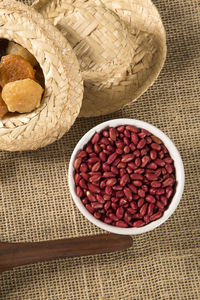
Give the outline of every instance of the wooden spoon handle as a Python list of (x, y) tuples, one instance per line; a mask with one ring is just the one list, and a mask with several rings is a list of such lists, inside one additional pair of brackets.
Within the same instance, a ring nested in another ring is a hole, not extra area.
[(19, 266), (49, 260), (60, 258), (91, 255), (105, 253), (113, 252), (117, 251), (124, 250), (132, 246), (132, 238), (129, 236), (124, 236), (112, 234), (101, 234), (103, 235), (98, 235), (66, 239), (41, 242), (33, 243), (0, 243), (0, 272), (2, 272), (13, 268)]

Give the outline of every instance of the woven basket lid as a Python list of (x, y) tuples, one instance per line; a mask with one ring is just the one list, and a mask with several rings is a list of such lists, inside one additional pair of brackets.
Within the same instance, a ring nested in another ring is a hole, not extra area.
[(27, 49), (33, 54), (39, 63), (43, 71), (45, 79), (45, 91), (42, 102), (39, 108), (30, 113), (24, 114), (10, 114), (0, 121), (0, 149), (12, 151), (36, 149), (47, 145), (62, 137), (67, 130), (71, 127), (79, 113), (81, 108), (83, 93), (83, 84), (78, 61), (70, 45), (60, 32), (43, 18), (33, 9), (28, 7), (21, 3), (10, 0), (4, 0), (0, 2), (1, 25), (0, 30), (0, 38), (5, 38), (9, 40), (13, 40)]
[(165, 31), (159, 14), (156, 8), (150, 0), (97, 0), (93, 1), (79, 0), (37, 0), (33, 5), (40, 13), (60, 30), (70, 43), (78, 58), (80, 64), (85, 87), (83, 103), (80, 116), (85, 117), (95, 116), (107, 114), (117, 110), (136, 99), (146, 91), (154, 82), (158, 76), (163, 66), (166, 56), (166, 40)]

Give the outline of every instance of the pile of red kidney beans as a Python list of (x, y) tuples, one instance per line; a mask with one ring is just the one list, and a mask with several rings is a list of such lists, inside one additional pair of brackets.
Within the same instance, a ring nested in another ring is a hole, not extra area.
[(86, 208), (95, 218), (100, 220), (107, 224), (124, 228), (131, 227), (140, 227), (145, 225), (160, 218), (168, 207), (174, 194), (176, 183), (174, 163), (167, 149), (161, 140), (146, 130), (127, 125), (114, 128), (107, 128), (100, 133), (96, 133), (82, 150), (78, 153), (74, 162), (74, 167), (75, 171), (74, 178), (76, 186), (76, 193)]

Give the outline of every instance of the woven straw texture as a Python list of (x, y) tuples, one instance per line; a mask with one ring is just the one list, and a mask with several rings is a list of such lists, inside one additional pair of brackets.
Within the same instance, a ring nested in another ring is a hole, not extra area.
[(46, 19), (57, 27), (69, 41), (79, 60), (85, 87), (83, 104), (81, 110), (80, 116), (84, 117), (104, 115), (115, 111), (136, 99), (148, 89), (153, 83), (162, 69), (166, 56), (166, 45), (165, 32), (159, 15), (157, 10), (150, 0), (141, 1), (137, 0), (132, 1), (128, 0), (119, 1), (117, 0), (98, 0), (94, 1), (82, 0), (37, 0), (34, 6)]
[(82, 80), (77, 59), (72, 50), (69, 44), (58, 30), (43, 19), (35, 10), (31, 10), (26, 6), (21, 3), (9, 0), (5, 0), (0, 3), (1, 26), (0, 29), (0, 36), (16, 42), (28, 49), (37, 59), (44, 72), (45, 80), (45, 92), (43, 101), (39, 108), (28, 114), (9, 115), (0, 122), (0, 149), (14, 151), (36, 149), (53, 142), (61, 137), (71, 127), (79, 113), (82, 102), (83, 90)]
[(200, 299), (199, 279), (200, 233), (200, 178), (199, 174), (200, 166), (200, 157), (199, 153), (200, 143), (199, 125), (200, 117), (199, 97), (200, 93), (199, 83), (200, 63), (200, 28), (199, 0), (186, 1), (178, 0), (171, 1), (153, 0), (160, 12), (167, 32), (168, 52), (166, 64), (158, 80), (139, 100), (116, 113), (103, 117), (77, 120), (67, 135), (57, 142), (47, 147), (35, 152), (14, 153), (0, 152), (0, 240), (5, 241), (36, 241), (84, 235), (103, 232), (89, 223), (79, 212), (71, 200), (67, 183), (67, 169), (70, 155), (75, 145), (81, 136), (94, 125), (111, 118), (124, 117), (130, 117), (140, 119), (151, 123), (163, 130), (174, 141), (181, 153), (185, 165), (186, 179), (185, 192), (178, 208), (172, 217), (164, 224), (152, 232), (139, 236), (133, 237), (133, 247), (125, 252), (48, 262), (19, 268), (0, 275), (0, 300), (58, 300), (65, 299), (76, 300), (80, 299), (87, 300), (194, 300)]

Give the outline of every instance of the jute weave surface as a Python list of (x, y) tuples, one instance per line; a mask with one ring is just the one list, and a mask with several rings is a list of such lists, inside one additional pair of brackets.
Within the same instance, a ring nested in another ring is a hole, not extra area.
[(138, 101), (118, 112), (107, 116), (90, 119), (78, 119), (70, 131), (59, 141), (43, 149), (33, 152), (12, 153), (0, 152), (0, 241), (36, 241), (100, 233), (102, 231), (92, 225), (79, 213), (70, 196), (67, 181), (67, 169), (70, 156), (75, 145), (81, 136), (93, 126), (108, 119), (120, 117), (129, 117), (144, 120), (160, 128), (174, 141), (181, 153), (184, 162), (186, 175), (186, 182), (184, 195), (176, 212), (166, 223), (152, 232), (139, 236), (133, 237), (133, 247), (125, 252), (80, 258), (66, 259), (58, 261), (49, 262), (18, 268), (0, 275), (0, 299), (27, 300), (39, 299), (102, 300), (124, 300), (191, 299), (196, 300), (200, 299), (199, 277), (200, 245), (200, 156), (199, 152), (200, 144), (200, 106), (199, 102), (200, 88), (199, 80), (200, 72), (200, 13), (198, 0), (177, 0), (171, 1), (153, 0), (161, 14), (167, 33), (168, 51), (167, 62), (158, 80)]

